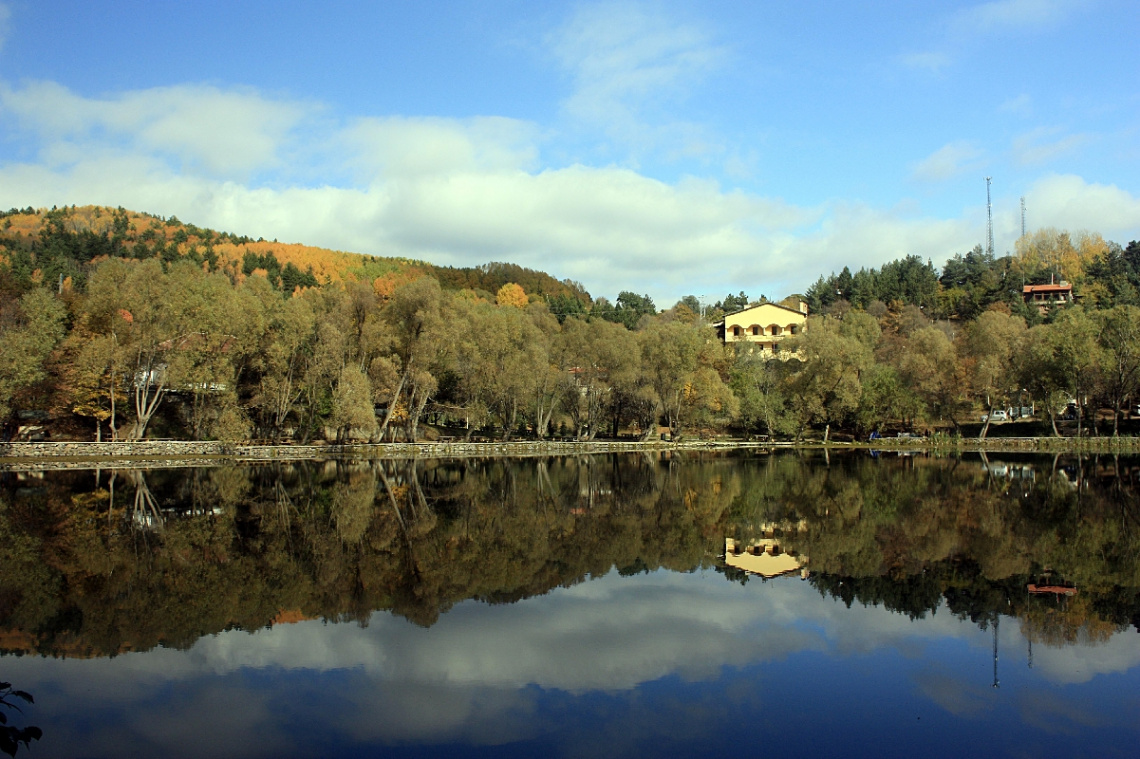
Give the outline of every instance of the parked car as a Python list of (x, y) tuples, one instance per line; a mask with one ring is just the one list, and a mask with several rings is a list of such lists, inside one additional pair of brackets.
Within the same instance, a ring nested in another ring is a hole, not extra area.
[(984, 422), (987, 421), (987, 417), (991, 422), (1003, 422), (1008, 421), (1009, 415), (1005, 409), (996, 409), (990, 414), (983, 414), (980, 421)]

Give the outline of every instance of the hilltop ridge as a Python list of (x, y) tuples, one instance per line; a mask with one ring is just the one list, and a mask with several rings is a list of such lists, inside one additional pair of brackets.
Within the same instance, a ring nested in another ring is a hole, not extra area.
[(385, 297), (400, 285), (426, 275), (435, 277), (444, 289), (466, 289), (491, 295), (508, 282), (521, 285), (527, 294), (535, 297), (572, 298), (588, 304), (593, 300), (581, 284), (513, 264), (494, 262), (472, 267), (439, 266), (429, 262), (399, 257), (384, 257), (324, 248), (300, 243), (285, 243), (205, 228), (170, 217), (119, 208), (89, 205), (47, 209), (23, 208), (0, 212), (0, 263), (6, 264), (7, 275), (25, 284), (70, 279), (76, 283), (85, 276), (84, 265), (105, 257), (141, 259), (157, 257), (167, 261), (189, 259), (211, 270), (225, 271), (238, 283), (251, 274), (267, 277), (277, 288), (292, 292), (301, 287), (344, 282), (366, 282)]

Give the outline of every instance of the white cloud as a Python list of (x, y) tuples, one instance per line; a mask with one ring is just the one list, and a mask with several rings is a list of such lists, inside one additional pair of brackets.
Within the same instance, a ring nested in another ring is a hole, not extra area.
[(981, 170), (983, 151), (975, 144), (968, 141), (955, 141), (943, 146), (914, 166), (912, 172), (912, 178), (924, 182), (938, 182), (953, 178), (968, 171)]
[(513, 119), (484, 117), (464, 120), (433, 118), (395, 118), (362, 118), (345, 131), (344, 140), (352, 155), (352, 163), (370, 179), (381, 175), (390, 180), (449, 174), (454, 172), (528, 170), (537, 166), (539, 131), (534, 124)]
[(665, 15), (661, 6), (624, 3), (582, 6), (564, 27), (549, 38), (549, 45), (559, 63), (573, 78), (573, 93), (562, 103), (565, 112), (577, 126), (601, 130), (635, 155), (661, 149), (689, 156), (723, 152), (723, 148), (708, 137), (700, 126), (668, 118), (668, 105), (682, 99), (726, 59), (726, 51), (714, 43), (706, 31), (693, 24), (680, 22)]
[[(151, 211), (238, 233), (365, 253), (425, 259), (439, 264), (472, 265), (501, 259), (582, 281), (593, 294), (612, 297), (622, 288), (648, 293), (663, 307), (685, 294), (756, 290), (775, 297), (806, 288), (818, 275), (851, 263), (851, 250), (861, 251), (861, 262), (871, 267), (911, 253), (940, 262), (952, 252), (969, 250), (981, 237), (982, 222), (978, 218), (939, 220), (838, 202), (815, 208), (799, 208), (774, 199), (723, 190), (715, 183), (692, 179), (669, 185), (626, 169), (574, 166), (531, 173), (511, 165), (528, 161), (528, 151), (469, 145), (470, 135), (455, 124), (439, 133), (429, 129), (423, 144), (451, 145), (458, 169), (418, 159), (386, 164), (393, 174), (378, 168), (364, 187), (256, 187), (171, 171), (161, 159), (129, 154), (101, 155), (62, 168), (23, 164), (0, 167), (0, 206), (101, 203)], [(400, 136), (409, 149), (397, 155), (418, 155), (415, 134)]]
[(1140, 236), (1140, 199), (1128, 192), (1115, 186), (1087, 182), (1077, 175), (1052, 175), (1039, 180), (1026, 194), (1027, 213), (1031, 228), (1052, 227), (1073, 231), (1084, 230), (1100, 233), (1105, 239), (1124, 244)]
[(898, 60), (905, 66), (909, 68), (924, 69), (936, 73), (940, 71), (952, 62), (950, 55), (941, 51), (921, 51), (923, 52), (908, 53), (898, 56)]
[(1027, 94), (1023, 93), (1015, 97), (1005, 100), (999, 107), (1000, 111), (1019, 115), (1028, 116), (1032, 111), (1032, 98)]
[(826, 219), (816, 231), (790, 239), (783, 257), (789, 266), (797, 266), (801, 283), (806, 275), (814, 278), (853, 264), (852, 251), (859, 251), (858, 265), (872, 267), (909, 255), (932, 260), (937, 267), (955, 252), (965, 253), (982, 240), (984, 232), (984, 206), (975, 213), (960, 218), (942, 219), (915, 216), (905, 211), (875, 209), (864, 204), (836, 202), (828, 208)]
[(977, 44), (980, 39), (1013, 33), (1037, 32), (1056, 27), (1072, 14), (1087, 6), (1087, 0), (995, 0), (960, 9), (942, 21), (938, 28), (930, 30), (930, 36), (934, 41), (930, 49), (901, 55), (897, 58), (904, 66), (938, 73), (954, 61), (965, 47)]
[[(573, 165), (545, 168), (540, 149), (551, 137), (534, 123), (509, 119), (365, 118), (344, 125), (314, 117), (305, 103), (271, 100), (253, 92), (179, 87), (90, 100), (46, 82), (15, 89), (0, 86), (1, 109), (0, 127), (9, 138), (27, 145), (34, 161), (0, 163), (0, 207), (97, 203), (171, 215), (220, 230), (362, 253), (423, 259), (446, 265), (474, 265), (502, 259), (583, 282), (592, 294), (611, 297), (624, 288), (648, 294), (665, 308), (682, 295), (745, 291), (779, 297), (805, 288), (820, 275), (852, 263), (852, 251), (858, 251), (858, 264), (872, 266), (912, 253), (939, 263), (983, 240), (984, 208), (980, 203), (955, 218), (930, 218), (915, 207), (880, 209), (836, 199), (812, 208), (791, 205), (778, 198), (725, 190), (714, 182), (693, 178), (667, 183), (626, 168)], [(1138, 234), (1134, 199), (1121, 189), (1087, 185), (1078, 176), (1045, 180), (1028, 197), (1032, 222), (1100, 231), (1109, 239), (1132, 239)], [(916, 178), (935, 179), (971, 169), (981, 154), (972, 142), (945, 145), (914, 168)], [(167, 123), (164, 109), (180, 113), (191, 110), (200, 105), (201, 134)], [(268, 168), (303, 153), (309, 177), (344, 177), (344, 181), (305, 185), (294, 166)], [(216, 120), (237, 124), (230, 135)], [(230, 105), (237, 116), (223, 118)]]
[(1086, 135), (1080, 134), (1064, 135), (1060, 128), (1039, 127), (1014, 139), (1012, 146), (1014, 160), (1021, 165), (1038, 165), (1046, 163), (1085, 144), (1090, 138)]
[[(346, 142), (379, 132), (392, 139), (370, 156), (375, 165), (362, 187), (256, 187), (173, 171), (160, 159), (144, 155), (106, 152), (63, 166), (20, 164), (0, 168), (0, 205), (52, 205), (66, 202), (123, 205), (246, 234), (374, 254), (427, 259), (440, 264), (472, 265), (502, 259), (583, 281), (593, 293), (613, 295), (619, 289), (634, 289), (667, 299), (682, 295), (690, 284), (714, 292), (729, 285), (730, 272), (763, 263), (774, 252), (766, 237), (817, 222), (820, 210), (795, 208), (780, 201), (722, 190), (714, 183), (691, 179), (670, 185), (621, 168), (598, 169), (578, 165), (532, 173), (515, 165), (529, 163), (532, 151), (493, 139), (489, 147), (458, 124), (432, 126), (423, 132), (398, 124), (369, 124), (351, 130)], [(791, 262), (772, 261), (783, 279)]]
[[(303, 104), (268, 100), (250, 91), (220, 89), (209, 86), (183, 85), (128, 92), (104, 99), (82, 97), (53, 82), (33, 82), (18, 90), (0, 84), (0, 113), (8, 114), (55, 149), (47, 155), (50, 161), (87, 153), (93, 145), (105, 150), (116, 147), (171, 155), (218, 175), (232, 176), (280, 165), (280, 150), (290, 131), (298, 125), (307, 110)], [(60, 144), (75, 146), (73, 151), (58, 151)]]
[(1089, 4), (1084, 0), (996, 0), (964, 9), (957, 13), (952, 22), (953, 31), (963, 36), (1021, 30), (1034, 30), (1059, 24), (1073, 12)]
[(675, 97), (678, 90), (695, 85), (723, 60), (723, 52), (712, 44), (707, 34), (693, 26), (679, 24), (661, 15), (658, 7), (624, 4), (583, 7), (553, 41), (553, 49), (561, 64), (574, 75), (578, 90), (569, 105), (570, 109), (590, 117), (606, 117), (610, 107), (635, 105), (644, 102)]

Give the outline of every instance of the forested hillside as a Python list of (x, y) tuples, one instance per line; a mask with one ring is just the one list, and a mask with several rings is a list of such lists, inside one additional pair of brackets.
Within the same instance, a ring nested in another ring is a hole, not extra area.
[[(743, 290), (708, 308), (692, 295), (661, 311), (648, 296), (622, 290), (614, 302), (591, 298), (579, 284), (500, 262), (463, 270), (245, 238), (125, 210), (93, 208), (10, 211), (0, 219), (0, 411), (5, 437), (43, 434), (84, 438), (319, 439), (393, 440), (428, 436), (567, 437), (684, 435), (727, 432), (795, 438), (838, 431), (858, 436), (893, 429), (974, 434), (981, 413), (986, 436), (992, 412), (1028, 408), (1039, 433), (1129, 432), (1130, 409), (1140, 398), (1140, 243), (1122, 247), (1092, 235), (1042, 230), (1019, 240), (1017, 254), (996, 258), (977, 250), (951, 256), (941, 270), (913, 256), (875, 268), (822, 276), (804, 295), (813, 309), (802, 334), (780, 342), (775, 353), (717, 339), (713, 324), (725, 313), (751, 303)], [(1026, 283), (1069, 280), (1077, 301), (1043, 307), (1021, 298)]]
[(916, 305), (935, 318), (971, 320), (994, 303), (1006, 303), (1014, 313), (1033, 321), (1037, 310), (1025, 308), (1021, 295), (1023, 286), (1065, 281), (1073, 283), (1075, 295), (1091, 307), (1106, 308), (1116, 305), (1140, 305), (1140, 244), (1132, 241), (1126, 249), (1091, 232), (1074, 235), (1053, 229), (1041, 229), (1018, 240), (1015, 254), (999, 257), (984, 253), (980, 245), (965, 254), (953, 254), (940, 270), (915, 255), (891, 262), (878, 269), (861, 268), (853, 274), (849, 267), (818, 280), (804, 293), (814, 312), (844, 301), (856, 308), (878, 310), (877, 304)]
[(252, 274), (266, 278), (274, 288), (291, 294), (298, 288), (345, 282), (370, 282), (379, 295), (388, 296), (396, 287), (425, 275), (435, 276), (446, 290), (466, 289), (493, 295), (505, 284), (515, 282), (536, 297), (563, 297), (589, 305), (591, 296), (578, 283), (558, 281), (549, 275), (512, 264), (492, 263), (477, 267), (438, 267), (424, 261), (363, 255), (292, 243), (283, 243), (200, 228), (172, 217), (166, 218), (126, 210), (91, 206), (55, 208), (49, 211), (24, 208), (0, 213), (0, 292), (16, 294), (38, 284), (83, 288), (91, 264), (107, 258), (145, 259), (156, 258), (164, 262), (190, 261), (209, 271), (220, 271), (239, 283)]

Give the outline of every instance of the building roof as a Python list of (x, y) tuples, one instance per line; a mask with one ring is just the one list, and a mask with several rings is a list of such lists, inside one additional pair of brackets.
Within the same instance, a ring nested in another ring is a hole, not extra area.
[(1065, 282), (1058, 284), (1036, 285), (1025, 285), (1023, 288), (1023, 294), (1042, 292), (1067, 292), (1072, 290), (1072, 284)]
[(798, 309), (771, 302), (766, 302), (736, 310), (725, 314), (725, 319), (732, 316), (752, 310), (767, 307), (772, 307), (788, 311), (803, 316), (807, 316), (804, 312)]

